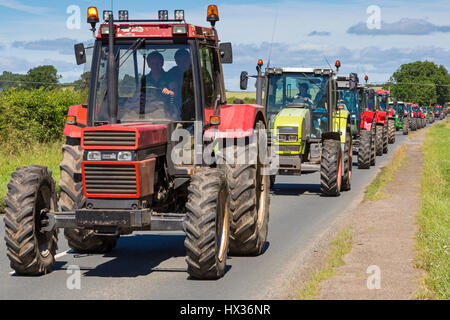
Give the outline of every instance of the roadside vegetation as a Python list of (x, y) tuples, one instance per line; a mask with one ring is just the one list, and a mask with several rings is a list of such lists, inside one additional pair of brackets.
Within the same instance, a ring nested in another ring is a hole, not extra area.
[(422, 147), (424, 159), (424, 168), (421, 186), (421, 207), (418, 218), (419, 231), (417, 237), (418, 262), (416, 266), (426, 271), (422, 283), (422, 288), (416, 297), (420, 299), (450, 299), (450, 184), (450, 121), (448, 118), (445, 123), (437, 124), (426, 133), (426, 139)]
[(343, 257), (350, 252), (353, 245), (351, 227), (349, 226), (341, 230), (337, 235), (330, 243), (330, 252), (325, 260), (326, 262), (323, 266), (314, 271), (299, 293), (297, 299), (300, 300), (312, 300), (317, 299), (321, 289), (321, 283), (336, 274), (336, 269), (340, 266), (344, 265)]
[(403, 145), (397, 150), (389, 164), (385, 167), (380, 172), (372, 183), (368, 186), (367, 191), (364, 197), (368, 200), (373, 201), (383, 199), (389, 197), (384, 191), (385, 187), (388, 182), (392, 181), (396, 172), (400, 166), (404, 165), (408, 158), (406, 155), (406, 150), (407, 146)]
[(255, 104), (256, 102), (256, 92), (248, 92), (244, 91), (240, 92), (238, 91), (234, 92), (230, 91), (227, 91), (226, 94), (228, 104), (232, 104), (236, 99), (240, 99), (244, 101), (245, 104)]

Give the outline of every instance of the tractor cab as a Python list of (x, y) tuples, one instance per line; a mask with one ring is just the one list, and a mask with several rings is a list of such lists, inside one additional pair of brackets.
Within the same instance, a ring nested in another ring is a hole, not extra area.
[(337, 76), (337, 83), (339, 94), (339, 102), (337, 103), (344, 105), (344, 108), (350, 112), (350, 116), (352, 132), (353, 136), (358, 135), (361, 122), (361, 116), (364, 109), (364, 98), (363, 94), (364, 90), (363, 87), (358, 84), (359, 80), (357, 74), (352, 73), (348, 76)]
[[(270, 68), (266, 70), (266, 114), (272, 129), (283, 134), (287, 127), (296, 127), (296, 143), (301, 136), (303, 140), (316, 139), (321, 139), (322, 134), (328, 130), (330, 121), (329, 118), (329, 106), (336, 105), (336, 94), (329, 94), (330, 86), (335, 88), (336, 82), (333, 77), (334, 73), (331, 69), (293, 68), (288, 68), (280, 69)], [(297, 117), (304, 118), (300, 127), (295, 121)], [(294, 137), (289, 137), (288, 141), (294, 142)], [(309, 134), (302, 135), (302, 127), (305, 133), (310, 132)]]

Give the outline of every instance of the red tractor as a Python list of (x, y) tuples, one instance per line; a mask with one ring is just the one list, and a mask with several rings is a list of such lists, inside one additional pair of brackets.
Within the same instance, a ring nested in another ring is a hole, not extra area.
[[(257, 105), (227, 105), (221, 63), (232, 63), (231, 43), (219, 43), (215, 24), (219, 19), (217, 6), (208, 6), (207, 18), (212, 27), (195, 26), (184, 22), (184, 11), (176, 10), (174, 20), (169, 20), (167, 10), (159, 11), (159, 20), (129, 20), (127, 11), (120, 10), (117, 21), (110, 10), (103, 13), (105, 23), (100, 26), (93, 48), (90, 66), (89, 104), (70, 107), (64, 132), (67, 140), (62, 149), (60, 196), (56, 194), (52, 173), (46, 167), (34, 165), (18, 168), (8, 185), (5, 221), (7, 254), (12, 268), (19, 274), (38, 275), (50, 272), (55, 261), (59, 228), (63, 228), (70, 247), (78, 253), (104, 253), (113, 249), (119, 237), (137, 231), (186, 231), (185, 239), (187, 270), (191, 278), (214, 279), (224, 275), (228, 253), (236, 255), (258, 255), (264, 252), (268, 230), (270, 181), (260, 155), (267, 152), (257, 143), (267, 137), (264, 107)], [(91, 6), (88, 10), (88, 19), (94, 33), (99, 19), (97, 9)], [(78, 64), (86, 63), (86, 49), (81, 44), (74, 46)]]
[(387, 153), (388, 151), (389, 136), (388, 129), (388, 113), (386, 109), (388, 104), (389, 92), (382, 90), (375, 90), (375, 103), (377, 111), (376, 120), (376, 131), (377, 141), (376, 152), (377, 156), (381, 156), (383, 153)]
[[(367, 169), (376, 164), (376, 119), (377, 111), (374, 102), (374, 91), (371, 89), (367, 89), (361, 86), (358, 86), (358, 103), (362, 108), (360, 117), (361, 117), (359, 128), (360, 129), (359, 134), (358, 161), (358, 168), (363, 169)], [(368, 80), (367, 75), (364, 79)]]
[(421, 129), (422, 127), (422, 117), (419, 106), (418, 105), (413, 103), (411, 106), (413, 122), (415, 126), (415, 130)]

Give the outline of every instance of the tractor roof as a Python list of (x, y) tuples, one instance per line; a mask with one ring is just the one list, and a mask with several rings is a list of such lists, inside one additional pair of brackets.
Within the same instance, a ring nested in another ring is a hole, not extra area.
[(335, 72), (331, 69), (327, 68), (301, 68), (289, 67), (285, 67), (283, 68), (268, 68), (267, 67), (266, 72), (271, 73), (314, 73), (317, 71), (321, 71), (321, 72), (325, 71), (331, 73), (329, 74), (333, 74)]
[[(198, 26), (182, 23), (170, 23), (157, 22), (153, 23), (131, 24), (130, 23), (124, 24), (116, 24), (115, 39), (124, 38), (185, 38), (209, 40), (214, 40), (215, 38), (214, 32), (212, 28)], [(101, 31), (108, 28), (108, 24), (102, 24), (99, 29), (97, 36), (98, 39), (105, 38), (109, 36)], [(173, 29), (183, 28), (186, 27), (186, 32), (178, 33)]]

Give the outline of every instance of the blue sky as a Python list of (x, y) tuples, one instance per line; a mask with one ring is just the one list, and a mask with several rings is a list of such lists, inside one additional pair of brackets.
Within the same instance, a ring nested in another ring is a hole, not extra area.
[[(225, 0), (213, 2), (219, 6), (221, 20), (217, 25), (221, 40), (233, 42), (234, 64), (224, 68), (227, 90), (238, 90), (240, 70), (254, 71), (257, 59), (262, 58), (267, 64), (270, 55), (271, 66), (325, 67), (328, 59), (331, 65), (336, 59), (340, 59), (343, 66), (340, 73), (356, 72), (369, 75), (371, 82), (384, 82), (403, 63), (427, 59), (450, 68), (450, 0), (424, 1), (354, 1), (350, 0), (332, 1), (304, 1), (274, 0), (246, 1)], [(25, 73), (29, 68), (44, 64), (54, 64), (65, 81), (72, 81), (78, 78), (83, 69), (76, 66), (73, 54), (73, 43), (89, 40), (93, 37), (86, 22), (86, 7), (93, 5), (98, 7), (100, 11), (111, 8), (111, 0), (88, 1), (12, 0), (0, 0), (0, 20), (2, 24), (0, 31), (0, 72), (7, 71)], [(114, 11), (128, 9), (132, 18), (156, 18), (158, 9), (185, 9), (187, 22), (206, 26), (206, 7), (212, 1), (168, 1), (162, 2), (143, 0), (113, 0)], [(69, 30), (66, 26), (66, 22), (70, 15), (66, 11), (71, 4), (81, 8), (81, 28)], [(368, 29), (366, 23), (369, 17), (366, 9), (373, 4), (380, 8), (381, 29)]]

